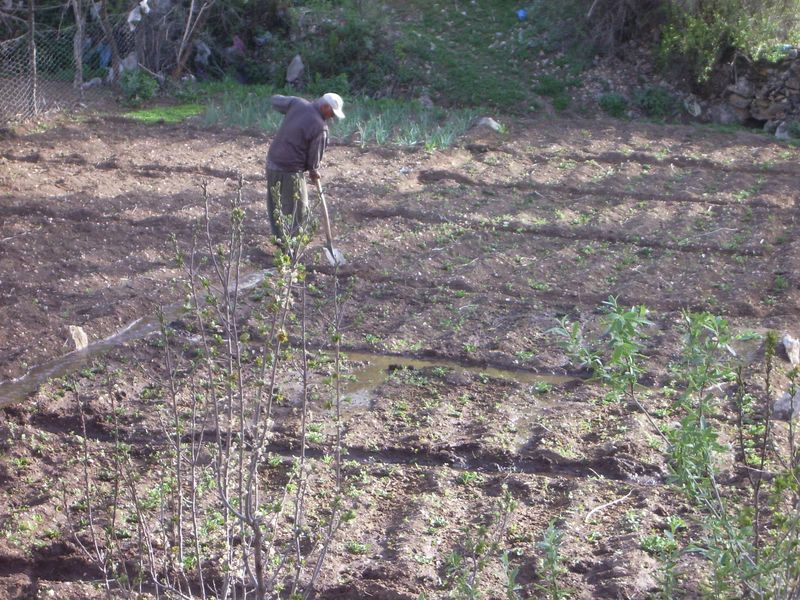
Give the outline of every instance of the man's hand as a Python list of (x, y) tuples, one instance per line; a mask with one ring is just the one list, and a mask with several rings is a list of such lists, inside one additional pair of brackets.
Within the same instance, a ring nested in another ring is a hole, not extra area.
[(320, 174), (318, 171), (314, 170), (315, 171), (309, 171), (309, 177), (313, 183), (316, 183), (319, 179), (320, 181)]

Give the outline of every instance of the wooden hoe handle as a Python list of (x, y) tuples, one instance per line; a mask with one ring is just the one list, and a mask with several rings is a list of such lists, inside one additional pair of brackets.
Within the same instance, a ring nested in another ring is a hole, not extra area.
[(317, 190), (322, 204), (324, 220), (325, 232), (328, 244), (330, 250), (333, 251), (332, 237), (329, 218), (329, 215), (321, 184), (320, 179), (315, 179), (315, 185)]

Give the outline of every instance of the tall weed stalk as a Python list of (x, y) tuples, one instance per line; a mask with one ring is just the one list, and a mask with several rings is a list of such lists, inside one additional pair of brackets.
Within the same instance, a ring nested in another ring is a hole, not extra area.
[[(162, 375), (142, 398), (160, 422), (160, 431), (150, 431), (156, 451), (145, 464), (119, 443), (111, 461), (83, 444), (85, 476), (80, 510), (88, 512), (89, 520), (70, 512), (75, 535), (93, 562), (102, 568), (109, 591), (130, 597), (144, 589), (169, 597), (230, 599), (287, 597), (312, 598), (331, 544), (341, 524), (349, 518), (341, 462), (340, 389), (334, 387), (335, 431), (326, 450), (331, 459), (312, 464), (307, 454), (311, 425), (311, 399), (314, 393), (307, 343), (307, 287), (301, 259), (310, 235), (301, 228), (286, 254), (278, 252), (274, 268), (251, 293), (242, 287), (242, 262), (244, 253), (242, 179), (227, 209), (230, 218), (224, 240), (212, 233), (212, 201), (204, 184), (202, 190), (205, 212), (204, 227), (187, 252), (177, 251), (178, 261), (186, 271), (186, 298), (180, 326), (161, 318)], [(279, 413), (284, 435), (296, 439), (296, 452), (281, 456), (273, 447)], [(336, 313), (330, 320), (335, 342), (335, 374), (339, 374), (339, 327), (341, 315), (337, 281), (333, 294)], [(94, 483), (88, 464), (106, 464), (113, 485), (100, 490)], [(300, 390), (294, 411), (284, 408), (290, 401), (284, 386), (299, 383)], [(250, 293), (249, 319), (242, 317), (246, 293)], [(311, 498), (325, 497), (324, 505), (309, 507)], [(116, 522), (136, 527), (123, 535)]]
[(517, 600), (519, 587), (516, 581), (518, 570), (510, 567), (508, 553), (504, 551), (502, 543), (517, 504), (505, 483), (502, 488), (502, 493), (493, 511), (490, 522), (466, 529), (465, 534), (460, 543), (460, 549), (453, 551), (446, 559), (446, 573), (451, 589), (451, 597), (462, 599), (474, 599), (481, 598), (481, 575), (491, 561), (499, 560), (506, 577), (506, 595), (508, 600)]
[[(800, 591), (800, 482), (799, 453), (793, 421), (779, 427), (773, 415), (776, 334), (767, 335), (764, 348), (763, 385), (759, 392), (753, 378), (745, 378), (742, 367), (733, 364), (732, 336), (727, 322), (718, 315), (683, 313), (684, 337), (682, 359), (672, 367), (671, 397), (675, 397), (672, 412), (681, 415), (678, 426), (659, 425), (646, 413), (667, 443), (665, 453), (672, 484), (691, 501), (696, 514), (693, 525), (700, 532), (691, 545), (683, 547), (682, 552), (704, 556), (707, 571), (700, 587), (708, 594), (722, 598), (797, 598)], [(624, 312), (613, 300), (606, 303), (606, 331), (596, 343), (585, 340), (581, 325), (564, 320), (553, 330), (573, 360), (610, 386), (614, 394), (635, 397), (635, 386), (643, 370), (639, 339), (646, 312), (642, 307)], [(720, 416), (731, 405), (736, 410), (735, 429), (735, 470), (744, 474), (740, 479), (728, 477), (720, 484), (720, 465), (731, 448), (719, 440), (728, 419)], [(676, 549), (662, 556), (664, 594), (682, 594), (676, 570), (679, 555)], [(792, 370), (789, 394), (794, 397), (797, 372)], [(670, 540), (678, 548), (673, 530)]]

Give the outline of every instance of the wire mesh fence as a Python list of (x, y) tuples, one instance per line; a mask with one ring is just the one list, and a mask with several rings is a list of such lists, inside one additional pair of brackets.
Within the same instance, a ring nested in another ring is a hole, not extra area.
[(109, 28), (114, 40), (110, 42), (102, 24), (98, 22), (52, 28), (34, 26), (32, 35), (28, 32), (10, 39), (0, 41), (0, 122), (13, 122), (25, 120), (44, 112), (66, 108), (97, 94), (112, 78), (112, 44), (116, 45), (118, 55), (123, 64), (125, 60), (135, 63), (135, 35), (128, 27), (123, 17), (116, 17)]
[(29, 36), (20, 36), (14, 39), (0, 42), (0, 120), (11, 120), (15, 117), (22, 118), (33, 115), (36, 109), (35, 77), (30, 57), (29, 42)]

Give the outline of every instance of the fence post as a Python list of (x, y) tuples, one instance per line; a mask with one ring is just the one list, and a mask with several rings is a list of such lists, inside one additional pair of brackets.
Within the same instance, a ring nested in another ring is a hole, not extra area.
[(34, 6), (35, 0), (29, 0), (28, 3), (29, 54), (30, 64), (31, 91), (30, 96), (30, 109), (33, 116), (36, 116), (38, 112), (37, 107), (37, 64), (36, 55)]

